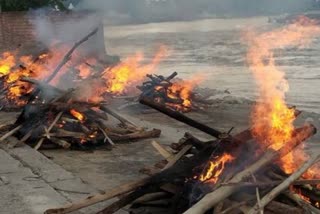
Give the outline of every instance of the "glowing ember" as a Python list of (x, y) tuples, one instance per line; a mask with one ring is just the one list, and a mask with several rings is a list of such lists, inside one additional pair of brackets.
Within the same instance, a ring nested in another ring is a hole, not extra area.
[(150, 74), (154, 72), (157, 66), (160, 62), (167, 54), (167, 50), (163, 45), (153, 59), (150, 64), (143, 64), (144, 57), (143, 54), (136, 54), (135, 56), (127, 58), (123, 62), (116, 66), (111, 68), (106, 69), (103, 77), (107, 82), (108, 87), (107, 87), (106, 91), (113, 94), (122, 94), (133, 88), (137, 85), (144, 79), (146, 74)]
[(79, 112), (74, 109), (71, 109), (70, 112), (72, 115), (73, 116), (80, 121), (83, 122), (85, 118), (83, 114)]
[(203, 182), (210, 182), (215, 183), (218, 181), (219, 177), (223, 171), (225, 167), (225, 164), (234, 160), (234, 157), (233, 157), (229, 154), (224, 153), (220, 158), (219, 156), (216, 160), (212, 161), (209, 162), (209, 166), (206, 170), (206, 172), (200, 175), (199, 180)]
[[(280, 149), (286, 143), (290, 142), (294, 128), (293, 123), (295, 118), (293, 109), (288, 108), (285, 102), (285, 95), (289, 88), (288, 82), (285, 78), (285, 73), (276, 66), (273, 50), (278, 49), (283, 49), (287, 47), (301, 47), (311, 42), (313, 37), (320, 35), (320, 27), (313, 21), (303, 17), (296, 22), (284, 28), (260, 34), (255, 34), (249, 35), (249, 41), (250, 47), (247, 56), (247, 60), (257, 82), (259, 91), (259, 99), (253, 110), (252, 117), (252, 133), (263, 148), (269, 147), (276, 150)], [(281, 160), (281, 166), (286, 173), (291, 173), (300, 164), (295, 162), (292, 152)]]

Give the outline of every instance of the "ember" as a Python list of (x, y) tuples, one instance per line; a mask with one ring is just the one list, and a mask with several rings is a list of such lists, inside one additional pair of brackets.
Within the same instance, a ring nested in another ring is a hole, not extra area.
[(71, 109), (70, 112), (75, 118), (82, 122), (83, 122), (85, 118), (83, 114), (82, 114), (76, 110), (75, 109)]

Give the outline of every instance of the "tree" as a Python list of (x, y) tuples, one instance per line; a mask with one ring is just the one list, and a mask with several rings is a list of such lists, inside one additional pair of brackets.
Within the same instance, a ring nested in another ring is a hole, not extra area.
[(40, 8), (47, 7), (55, 8), (56, 6), (61, 10), (67, 10), (67, 9), (64, 4), (64, 1), (66, 0), (0, 0), (0, 6), (3, 12), (4, 11), (26, 11), (32, 9), (36, 9)]

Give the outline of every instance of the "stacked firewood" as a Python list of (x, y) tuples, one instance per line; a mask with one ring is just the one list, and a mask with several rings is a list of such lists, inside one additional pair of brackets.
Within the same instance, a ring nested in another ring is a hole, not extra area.
[[(32, 146), (36, 149), (57, 147), (69, 148), (86, 149), (102, 145), (111, 148), (115, 142), (126, 142), (146, 138), (152, 138), (160, 136), (161, 131), (156, 129), (150, 130), (139, 127), (114, 111), (108, 107), (106, 102), (99, 102), (87, 101), (86, 91), (94, 90), (92, 86), (100, 81), (101, 72), (97, 72), (100, 69), (94, 68), (96, 72), (88, 78), (80, 82), (77, 87), (64, 90), (51, 85), (50, 83), (70, 59), (76, 48), (97, 32), (97, 29), (95, 29), (79, 41), (68, 51), (56, 68), (45, 80), (41, 81), (27, 77), (20, 77), (17, 81), (31, 85), (30, 90), (24, 94), (24, 102), (22, 106), (16, 106), (21, 112), (17, 120), (13, 124), (1, 127), (0, 132), (2, 135), (0, 142), (8, 143), (12, 146), (22, 143), (26, 143)], [(4, 86), (4, 91), (9, 89)]]
[[(47, 210), (46, 214), (59, 213), (68, 213), (118, 196), (119, 199), (98, 213), (103, 214), (113, 213), (125, 206), (132, 213), (185, 213), (189, 214), (212, 213), (260, 213), (264, 211), (268, 213), (319, 213), (319, 191), (316, 187), (320, 180), (306, 180), (300, 178), (303, 173), (319, 160), (320, 154), (314, 154), (293, 173), (288, 175), (281, 170), (276, 163), (280, 158), (285, 156), (296, 148), (304, 141), (316, 133), (316, 128), (312, 125), (305, 125), (295, 130), (291, 140), (277, 151), (265, 148), (261, 150), (255, 142), (250, 130), (246, 130), (232, 137), (229, 133), (222, 133), (214, 129), (156, 103), (147, 98), (143, 98), (141, 102), (167, 115), (202, 131), (218, 139), (204, 142), (187, 133), (183, 139), (178, 143), (171, 145), (171, 151), (157, 143), (153, 142), (154, 146), (165, 159), (154, 166), (143, 170), (149, 177), (118, 187), (111, 191), (89, 197), (81, 201), (72, 203), (61, 208)], [(218, 159), (225, 154), (230, 154), (229, 162), (219, 163)], [(213, 181), (214, 175), (209, 173), (214, 168), (220, 175)], [(300, 111), (295, 111), (297, 117)], [(219, 164), (213, 167), (215, 163)]]
[[(77, 100), (76, 94), (76, 90), (63, 91), (39, 81), (24, 78), (23, 81), (33, 82), (41, 90), (34, 100), (23, 107), (22, 111), (15, 123), (9, 127), (3, 127), (1, 130), (3, 134), (0, 141), (10, 142), (13, 146), (19, 143), (27, 143), (33, 146), (37, 149), (59, 146), (65, 148), (89, 148), (93, 146), (105, 145), (108, 149), (116, 142), (126, 142), (134, 140), (146, 138), (159, 137), (161, 131), (156, 129), (148, 130), (139, 127), (114, 111), (106, 106), (108, 105), (102, 102), (98, 103), (90, 103)], [(50, 98), (46, 90), (50, 89)], [(45, 99), (40, 95), (45, 94)]]
[[(145, 75), (149, 79), (141, 85), (136, 87), (141, 91), (140, 97), (147, 97), (158, 103), (164, 104), (169, 108), (182, 112), (188, 112), (193, 110), (197, 110), (204, 109), (213, 104), (215, 101), (209, 98), (215, 94), (209, 91), (199, 90), (196, 88), (191, 87), (186, 90), (184, 88), (184, 86), (176, 90), (172, 90), (174, 84), (179, 83), (180, 79), (174, 79), (178, 74), (177, 72), (173, 72), (170, 76), (166, 77), (159, 75)], [(186, 97), (181, 96), (182, 92)], [(183, 93), (182, 90), (185, 90)]]

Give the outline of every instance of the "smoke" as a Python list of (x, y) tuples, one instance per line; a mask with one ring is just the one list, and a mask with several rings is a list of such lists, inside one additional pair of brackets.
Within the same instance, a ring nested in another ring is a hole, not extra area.
[(211, 17), (218, 16), (218, 17), (225, 16), (231, 17), (238, 16), (274, 15), (284, 13), (292, 13), (304, 11), (315, 8), (318, 5), (317, 0), (196, 0), (198, 1), (190, 0), (83, 0), (75, 6), (77, 10), (93, 10), (102, 12), (108, 15), (112, 14), (113, 15), (117, 14), (119, 19), (119, 14), (125, 14), (131, 19), (127, 21), (140, 22), (161, 21), (180, 20), (184, 20), (197, 18), (207, 16)]
[[(49, 47), (56, 43), (61, 43), (71, 45), (83, 38), (87, 34), (95, 28), (99, 26), (101, 21), (98, 15), (89, 13), (84, 13), (78, 14), (54, 12), (52, 13), (41, 13), (41, 11), (36, 11), (29, 14), (29, 20), (33, 26), (34, 34), (39, 42), (48, 47)], [(89, 53), (101, 50), (95, 50), (100, 48), (102, 46), (95, 41), (96, 37), (92, 37), (84, 44), (82, 49)]]

